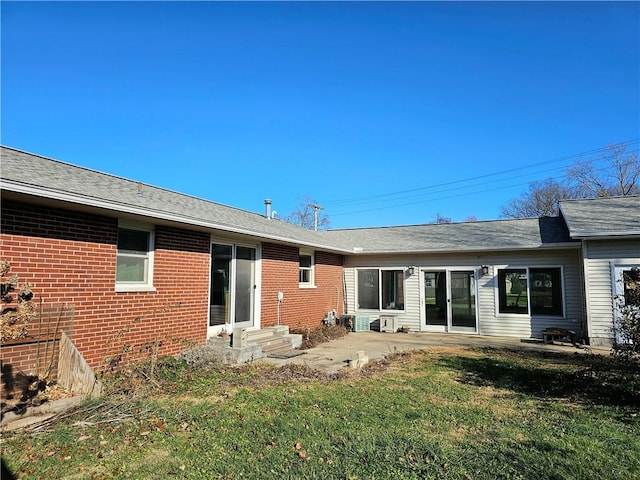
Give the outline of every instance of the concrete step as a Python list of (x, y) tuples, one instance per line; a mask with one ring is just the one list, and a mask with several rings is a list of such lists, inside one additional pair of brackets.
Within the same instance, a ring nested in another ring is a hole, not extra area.
[(275, 351), (284, 350), (288, 350), (292, 349), (291, 344), (287, 342), (281, 340), (277, 343), (273, 343), (266, 345), (262, 345), (262, 350), (265, 354), (274, 352)]
[(269, 330), (256, 330), (254, 331), (247, 331), (247, 337), (248, 341), (253, 342), (258, 342), (264, 339), (274, 338), (275, 336), (273, 332)]
[(256, 330), (247, 330), (247, 336), (248, 340), (252, 342), (257, 342), (261, 339), (266, 338), (277, 337), (281, 337), (288, 334), (288, 327), (267, 327), (267, 328)]

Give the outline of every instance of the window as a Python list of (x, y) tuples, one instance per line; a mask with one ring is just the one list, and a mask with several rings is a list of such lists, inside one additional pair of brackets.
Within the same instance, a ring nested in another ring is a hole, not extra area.
[(508, 269), (498, 271), (499, 307), (501, 313), (520, 313), (524, 314), (528, 313), (527, 278), (526, 269)]
[(383, 309), (400, 310), (404, 310), (404, 272), (401, 270), (381, 270), (382, 282), (382, 301)]
[(118, 233), (116, 270), (116, 284), (120, 287), (133, 287), (134, 291), (138, 287), (150, 287), (152, 283), (152, 265), (153, 233), (149, 230), (142, 230), (126, 228), (119, 228)]
[(362, 269), (357, 271), (357, 293), (358, 309), (387, 310), (404, 310), (404, 270), (396, 270)]
[(314, 259), (312, 253), (304, 252), (299, 252), (299, 282), (301, 286), (314, 286)]
[(498, 283), (499, 313), (506, 313), (559, 316), (563, 316), (562, 276), (560, 267), (546, 267), (542, 268), (498, 269)]
[(529, 270), (531, 289), (531, 313), (535, 315), (548, 315), (563, 316), (561, 273), (560, 268), (532, 268)]
[(379, 287), (378, 270), (357, 270), (358, 292), (357, 291), (358, 304), (358, 309), (372, 309), (379, 310)]

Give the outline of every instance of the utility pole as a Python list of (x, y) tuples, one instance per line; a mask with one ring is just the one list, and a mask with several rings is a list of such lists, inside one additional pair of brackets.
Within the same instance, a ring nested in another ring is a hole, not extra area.
[(311, 204), (309, 205), (314, 211), (314, 231), (317, 231), (318, 229), (318, 211), (323, 209), (324, 208), (316, 204)]

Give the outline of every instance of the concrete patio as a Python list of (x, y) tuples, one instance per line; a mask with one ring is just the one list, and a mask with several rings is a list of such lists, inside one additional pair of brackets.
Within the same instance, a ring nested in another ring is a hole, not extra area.
[(476, 335), (432, 333), (383, 333), (370, 331), (368, 332), (353, 332), (343, 337), (317, 346), (307, 350), (301, 355), (290, 358), (266, 358), (259, 360), (276, 365), (282, 365), (290, 363), (302, 364), (331, 372), (335, 372), (352, 364), (362, 364), (364, 359), (369, 360), (380, 359), (394, 352), (435, 347), (449, 346), (454, 347), (481, 347), (504, 348), (516, 350), (542, 351), (574, 354), (572, 353), (584, 354), (589, 353), (608, 354), (610, 349), (603, 347), (585, 347), (577, 348), (568, 342), (556, 342), (552, 344), (544, 344), (541, 340), (504, 337), (489, 337)]

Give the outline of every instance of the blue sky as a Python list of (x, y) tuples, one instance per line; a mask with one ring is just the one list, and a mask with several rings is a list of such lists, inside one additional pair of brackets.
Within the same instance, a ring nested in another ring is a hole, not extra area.
[(264, 198), (272, 198), (274, 210), (283, 217), (306, 195), (323, 205), (333, 228), (427, 223), (442, 215), (460, 222), (471, 216), (481, 220), (499, 218), (501, 206), (527, 189), (528, 182), (562, 174), (562, 169), (584, 153), (640, 137), (640, 4), (636, 2), (440, 2), (188, 2), (1, 2), (2, 51), (1, 144), (244, 209), (262, 213)]

